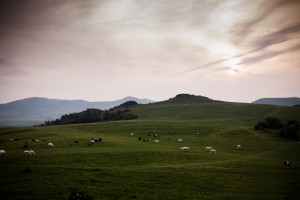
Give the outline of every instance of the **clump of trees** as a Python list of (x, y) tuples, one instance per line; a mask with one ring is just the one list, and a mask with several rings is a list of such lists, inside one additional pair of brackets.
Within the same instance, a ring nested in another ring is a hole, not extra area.
[(282, 121), (275, 117), (266, 117), (265, 120), (258, 123), (253, 127), (257, 130), (277, 130), (276, 133), (281, 136), (287, 138), (292, 139), (296, 139), (298, 138), (298, 134), (300, 130), (300, 122), (297, 120), (290, 120), (286, 123), (283, 123)]
[(130, 101), (116, 107), (103, 111), (103, 110), (91, 108), (81, 112), (77, 113), (66, 114), (61, 116), (60, 119), (58, 119), (50, 121), (45, 121), (45, 125), (55, 125), (72, 124), (85, 123), (104, 122), (108, 121), (125, 120), (135, 119), (139, 117), (138, 116), (131, 113), (130, 112), (129, 107), (138, 104), (134, 101)]

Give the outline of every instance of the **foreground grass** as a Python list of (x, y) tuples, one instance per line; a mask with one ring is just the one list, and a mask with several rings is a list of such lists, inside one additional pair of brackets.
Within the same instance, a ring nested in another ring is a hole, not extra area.
[[(95, 199), (260, 199), (300, 199), (300, 155), (300, 144), (296, 141), (285, 140), (274, 135), (263, 132), (256, 131), (251, 127), (241, 125), (242, 121), (233, 125), (232, 119), (204, 120), (139, 120), (78, 125), (27, 128), (7, 129), (0, 129), (0, 148), (7, 150), (7, 155), (0, 158), (0, 193), (1, 199), (67, 199), (72, 191), (83, 191)], [(27, 157), (23, 155), (23, 146), (25, 141), (31, 141), (31, 139), (40, 139), (39, 143), (30, 143), (30, 148), (38, 154), (34, 157)], [(86, 144), (91, 137), (102, 138), (102, 142), (90, 147)], [(205, 146), (213, 146), (217, 151), (217, 155), (211, 155), (203, 150)], [(292, 168), (288, 169), (283, 166), (283, 160), (292, 160)], [(179, 152), (180, 146), (188, 146), (192, 148), (192, 152)], [(155, 145), (153, 135), (158, 132), (160, 142)], [(54, 142), (55, 148), (47, 148), (47, 142)], [(138, 137), (148, 138), (149, 142), (138, 141)], [(177, 138), (183, 138), (183, 144), (177, 143)], [(236, 149), (237, 144), (243, 145), (241, 150)], [(18, 138), (18, 141), (9, 141), (10, 138)], [(203, 133), (200, 137), (196, 136), (196, 132)], [(73, 144), (74, 140), (78, 140), (80, 144)], [(129, 136), (132, 131), (135, 136)]]

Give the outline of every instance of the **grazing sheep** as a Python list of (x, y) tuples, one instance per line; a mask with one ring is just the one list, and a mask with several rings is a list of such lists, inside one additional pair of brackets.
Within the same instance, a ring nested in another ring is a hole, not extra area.
[(159, 140), (154, 140), (154, 143), (159, 143)]
[(205, 151), (210, 151), (212, 148), (213, 147), (205, 147)]
[(99, 138), (99, 142), (103, 141), (102, 140), (102, 138)]
[(237, 149), (241, 149), (241, 145), (237, 145)]
[(91, 145), (92, 144), (95, 144), (95, 141), (94, 140), (90, 140)]
[(178, 142), (182, 143), (182, 139), (178, 139)]
[(95, 140), (93, 141), (98, 142), (98, 139), (95, 138), (91, 138), (91, 140)]
[(196, 133), (197, 136), (201, 136), (203, 134), (199, 133)]
[(210, 154), (216, 154), (216, 150), (214, 149), (210, 149)]
[(25, 150), (24, 153), (25, 156), (34, 156), (35, 154), (36, 153), (32, 150), (27, 151), (29, 150)]
[(35, 151), (31, 150), (29, 150), (30, 154), (33, 156), (37, 155), (36, 154)]
[(0, 156), (5, 156), (6, 155), (6, 151), (4, 150), (0, 150)]
[(138, 140), (141, 140), (141, 137), (139, 137)]
[(284, 161), (283, 164), (287, 167), (291, 167), (291, 161)]
[(54, 146), (54, 144), (52, 143), (48, 143), (48, 147), (49, 147), (53, 148)]
[(133, 134), (135, 133), (130, 133), (131, 136), (135, 135)]
[(189, 151), (190, 153), (191, 149), (190, 147), (180, 147), (180, 150), (183, 151)]
[(158, 134), (155, 134), (154, 137), (158, 137)]
[(80, 143), (78, 141), (74, 141), (75, 145), (76, 144)]

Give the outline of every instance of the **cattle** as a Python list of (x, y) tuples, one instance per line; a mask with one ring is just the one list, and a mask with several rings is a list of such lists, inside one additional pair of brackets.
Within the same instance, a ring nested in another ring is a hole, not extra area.
[(95, 144), (95, 141), (94, 140), (90, 140), (91, 145), (92, 144)]
[(23, 149), (28, 148), (29, 148), (29, 145), (27, 144), (26, 143), (23, 147)]
[(154, 140), (154, 143), (159, 143), (159, 140)]
[(54, 144), (52, 143), (48, 143), (48, 147), (49, 147), (53, 148), (54, 146)]
[(237, 149), (241, 149), (241, 145), (237, 145)]
[(210, 149), (210, 154), (216, 154), (216, 150), (214, 149)]
[(284, 161), (283, 164), (287, 167), (291, 167), (291, 163), (293, 162), (290, 161)]
[(205, 146), (205, 151), (210, 151), (211, 148), (212, 150), (212, 147), (207, 146), (206, 148)]
[(0, 150), (0, 156), (5, 156), (6, 155), (6, 151), (4, 150)]
[(191, 149), (190, 147), (180, 147), (180, 150), (183, 151), (189, 151), (190, 153)]
[(95, 140), (93, 141), (98, 142), (98, 139), (95, 138), (91, 138), (91, 140)]
[(178, 142), (181, 143), (182, 143), (182, 139), (178, 139)]

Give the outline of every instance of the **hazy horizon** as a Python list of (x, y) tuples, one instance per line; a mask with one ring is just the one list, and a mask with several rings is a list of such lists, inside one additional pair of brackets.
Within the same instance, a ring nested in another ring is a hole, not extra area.
[(177, 0), (155, 1), (115, 0), (72, 0), (39, 0), (2, 0), (0, 4), (0, 104), (31, 97), (43, 97), (51, 99), (64, 99), (71, 100), (80, 99), (92, 102), (117, 100), (129, 96), (160, 101), (168, 99), (182, 93), (205, 96), (212, 99), (225, 101), (250, 103), (261, 98), (300, 97), (300, 11), (300, 1), (296, 0), (218, 1)]

